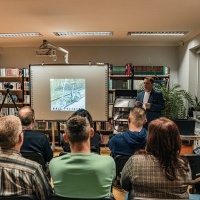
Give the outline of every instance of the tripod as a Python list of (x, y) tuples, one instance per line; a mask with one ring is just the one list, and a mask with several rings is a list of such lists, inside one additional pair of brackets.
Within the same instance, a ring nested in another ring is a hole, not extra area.
[[(18, 109), (12, 95), (10, 92), (10, 90), (11, 89), (7, 88), (6, 93), (3, 100), (0, 108), (0, 113), (7, 97), (8, 95), (12, 101), (12, 103), (13, 103), (16, 110), (18, 111)], [(8, 116), (10, 112), (9, 109), (8, 107), (8, 109)]]

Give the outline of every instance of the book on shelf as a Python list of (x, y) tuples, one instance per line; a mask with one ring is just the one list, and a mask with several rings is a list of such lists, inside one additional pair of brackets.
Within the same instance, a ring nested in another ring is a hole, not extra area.
[(8, 68), (6, 69), (5, 70), (5, 75), (8, 76), (12, 76), (17, 77), (21, 74), (18, 72), (20, 72), (19, 68), (14, 68), (10, 69), (12, 68)]
[(24, 103), (26, 104), (30, 104), (30, 95), (24, 95)]
[[(0, 116), (15, 115), (17, 115), (18, 112), (16, 108), (2, 108), (0, 114)], [(19, 109), (19, 108), (18, 107), (18, 109)]]
[(111, 92), (113, 93), (109, 93), (109, 103), (113, 103), (115, 99), (115, 92)]
[(118, 79), (116, 80), (111, 80), (113, 81), (109, 84), (113, 84), (111, 85), (113, 86), (109, 85), (110, 90), (111, 89), (130, 89), (131, 87), (131, 80), (128, 80)]
[(112, 131), (113, 129), (113, 120), (110, 120), (106, 122), (96, 122), (96, 131), (100, 132), (103, 131)]
[(30, 82), (28, 81), (24, 81), (24, 90), (30, 90)]
[[(52, 129), (52, 122), (50, 121), (36, 121), (36, 127), (34, 128), (38, 129), (42, 129), (47, 130)], [(54, 128), (57, 129), (57, 126)]]
[(112, 69), (112, 75), (126, 75), (126, 66), (113, 66)]
[(134, 66), (134, 75), (168, 75), (169, 73), (169, 68), (165, 66)]
[(12, 89), (9, 90), (21, 90), (21, 82), (0, 82), (0, 90), (6, 90), (7, 88), (8, 83), (12, 88)]
[(113, 104), (109, 104), (109, 116), (107, 117), (112, 118), (113, 112)]
[(126, 75), (128, 75), (128, 76), (132, 74), (131, 67), (132, 69), (132, 64), (131, 63), (127, 63), (126, 66)]
[(23, 68), (22, 71), (22, 73), (24, 77), (28, 77), (29, 75), (29, 69), (25, 68)]

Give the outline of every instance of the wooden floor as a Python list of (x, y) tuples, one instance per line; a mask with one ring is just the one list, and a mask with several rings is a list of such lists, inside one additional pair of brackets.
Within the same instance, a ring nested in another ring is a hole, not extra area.
[[(124, 197), (126, 193), (127, 192), (122, 189), (120, 189), (113, 187), (113, 193), (116, 199), (117, 200), (124, 200)], [(193, 150), (193, 146), (191, 145), (182, 145), (181, 154), (191, 154)], [(101, 155), (110, 155), (110, 151), (108, 147), (101, 147)], [(59, 154), (62, 150), (62, 148), (56, 148), (54, 152), (54, 156), (58, 156)]]

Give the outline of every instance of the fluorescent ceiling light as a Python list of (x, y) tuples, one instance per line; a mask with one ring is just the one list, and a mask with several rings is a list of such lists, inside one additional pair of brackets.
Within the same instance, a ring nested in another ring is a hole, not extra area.
[(0, 36), (1, 38), (6, 37), (32, 37), (43, 36), (41, 34), (37, 32), (32, 32), (34, 33), (0, 33)]
[(143, 36), (182, 36), (188, 33), (189, 32), (183, 31), (177, 31), (175, 32), (128, 32), (128, 35), (133, 36), (138, 36), (136, 35)]
[(113, 34), (113, 32), (55, 32), (53, 33), (57, 36), (112, 36)]

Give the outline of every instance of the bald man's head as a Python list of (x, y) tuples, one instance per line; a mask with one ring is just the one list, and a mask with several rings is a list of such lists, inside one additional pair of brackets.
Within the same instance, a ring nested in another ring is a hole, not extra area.
[(33, 123), (34, 123), (34, 119), (35, 119), (34, 115), (34, 111), (30, 106), (26, 106), (24, 107), (23, 107), (19, 110), (18, 115), (18, 116), (20, 119), (23, 126), (28, 126)]

